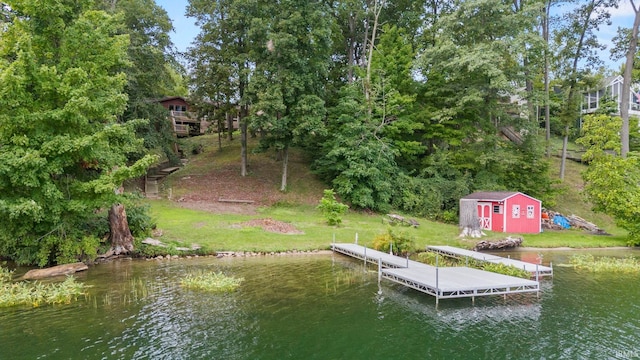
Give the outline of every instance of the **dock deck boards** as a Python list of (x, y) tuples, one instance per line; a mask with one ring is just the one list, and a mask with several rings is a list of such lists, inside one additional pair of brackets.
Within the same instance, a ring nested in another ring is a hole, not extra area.
[(427, 250), (439, 253), (447, 256), (458, 257), (468, 257), (480, 261), (510, 265), (522, 269), (531, 273), (532, 277), (538, 276), (553, 276), (553, 269), (554, 268), (522, 261), (474, 251), (448, 246), (427, 246)]
[(471, 297), (489, 295), (507, 294), (527, 292), (539, 292), (539, 282), (465, 267), (436, 267), (367, 248), (361, 245), (353, 244), (333, 243), (332, 249), (337, 252), (376, 264), (380, 261), (383, 268), (379, 270), (381, 277), (404, 285), (419, 291), (435, 296), (437, 300), (443, 298)]

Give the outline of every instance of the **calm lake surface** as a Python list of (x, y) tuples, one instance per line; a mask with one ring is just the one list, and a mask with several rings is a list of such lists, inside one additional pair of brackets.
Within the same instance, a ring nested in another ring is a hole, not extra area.
[[(100, 265), (77, 277), (92, 286), (89, 296), (71, 305), (0, 309), (0, 359), (446, 359), (621, 359), (640, 358), (640, 275), (596, 275), (556, 265), (568, 262), (570, 252), (544, 252), (543, 263), (554, 262), (555, 278), (543, 280), (540, 298), (533, 294), (479, 297), (473, 306), (470, 299), (441, 300), (438, 309), (432, 297), (383, 280), (379, 287), (375, 267), (364, 270), (361, 262), (339, 255), (324, 255), (223, 259), (205, 258), (165, 261), (123, 261)], [(187, 272), (201, 269), (219, 271), (245, 279), (238, 291), (230, 294), (211, 294), (181, 289), (179, 279)], [(639, 252), (623, 251), (602, 251), (593, 253), (617, 256)], [(512, 258), (529, 258), (533, 254), (512, 252)]]

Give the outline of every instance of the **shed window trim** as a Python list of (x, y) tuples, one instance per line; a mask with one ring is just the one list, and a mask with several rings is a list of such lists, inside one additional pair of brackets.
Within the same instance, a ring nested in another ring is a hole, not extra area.
[(502, 205), (493, 205), (493, 213), (500, 214), (504, 213), (503, 212)]
[(536, 216), (535, 215), (534, 213), (535, 209), (534, 205), (528, 205), (527, 208), (527, 217), (528, 219), (532, 219)]
[(520, 218), (520, 205), (512, 205), (512, 218)]

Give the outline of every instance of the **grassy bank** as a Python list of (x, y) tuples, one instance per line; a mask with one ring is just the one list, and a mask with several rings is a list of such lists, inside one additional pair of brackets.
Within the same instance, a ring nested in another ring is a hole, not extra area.
[[(163, 234), (161, 240), (180, 246), (189, 246), (195, 243), (211, 251), (249, 251), (274, 252), (278, 251), (328, 249), (335, 233), (336, 242), (353, 242), (357, 232), (360, 244), (371, 245), (376, 235), (386, 232), (388, 225), (382, 221), (382, 216), (355, 212), (350, 212), (344, 216), (342, 226), (334, 227), (326, 225), (321, 213), (312, 206), (278, 206), (263, 208), (255, 215), (219, 214), (179, 208), (176, 204), (166, 200), (151, 201), (153, 215), (156, 219)], [(591, 235), (575, 230), (566, 230), (524, 235), (523, 246), (534, 247), (568, 247), (581, 248), (626, 246), (624, 236), (601, 236)], [(449, 245), (467, 248), (472, 248), (479, 239), (460, 239), (457, 225), (445, 224), (419, 219), (420, 224), (419, 228), (401, 227), (403, 231), (415, 238), (416, 249), (423, 249), (427, 245)], [(246, 227), (241, 224), (254, 219), (268, 218), (289, 223), (304, 234), (285, 234), (268, 232), (258, 227)], [(505, 238), (505, 234), (488, 232), (484, 240)]]
[[(320, 212), (314, 208), (327, 186), (317, 179), (310, 171), (308, 161), (303, 154), (293, 150), (291, 155), (288, 192), (278, 192), (281, 164), (273, 153), (255, 153), (251, 151), (257, 144), (257, 139), (249, 139), (249, 176), (239, 177), (239, 140), (223, 141), (223, 146), (218, 148), (217, 139), (212, 135), (190, 139), (203, 147), (204, 151), (197, 155), (192, 155), (186, 167), (168, 177), (162, 184), (164, 198), (171, 194), (172, 200), (149, 200), (152, 212), (163, 235), (160, 239), (167, 243), (186, 247), (197, 244), (211, 251), (245, 251), (274, 252), (278, 251), (327, 249), (335, 235), (337, 242), (353, 242), (357, 232), (361, 244), (371, 245), (375, 236), (386, 232), (388, 225), (382, 222), (382, 215), (351, 211), (343, 217), (343, 224), (339, 227), (327, 226)], [(575, 214), (595, 223), (614, 236), (594, 236), (577, 230), (549, 231), (539, 234), (524, 235), (524, 246), (545, 248), (562, 247), (584, 248), (626, 246), (625, 232), (616, 227), (612, 219), (604, 215), (593, 213), (579, 193), (583, 185), (580, 175), (585, 166), (568, 160), (564, 182), (557, 185), (561, 191), (554, 209), (568, 215)], [(404, 231), (415, 239), (416, 249), (423, 249), (427, 245), (441, 244), (472, 248), (479, 239), (460, 239), (457, 225), (445, 224), (418, 219), (421, 225), (417, 228), (405, 227)], [(188, 201), (219, 207), (218, 198), (250, 199), (260, 206), (256, 212), (249, 215), (226, 213), (218, 208), (213, 212), (206, 206), (201, 206), (202, 211), (184, 208)], [(267, 218), (284, 222), (298, 229), (303, 234), (285, 234), (268, 232), (259, 227), (243, 226), (244, 221)], [(483, 240), (502, 239), (506, 234), (490, 233)], [(559, 159), (552, 158), (552, 174), (559, 171)]]

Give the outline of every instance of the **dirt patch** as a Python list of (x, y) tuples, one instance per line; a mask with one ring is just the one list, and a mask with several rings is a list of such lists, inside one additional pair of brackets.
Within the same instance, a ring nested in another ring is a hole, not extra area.
[(189, 209), (206, 211), (218, 214), (229, 214), (252, 215), (256, 215), (258, 206), (251, 204), (237, 204), (225, 203), (214, 201), (178, 201), (180, 207)]
[(269, 218), (263, 219), (256, 219), (241, 223), (238, 225), (245, 227), (259, 227), (266, 231), (275, 233), (288, 234), (305, 234), (296, 228), (291, 224)]

